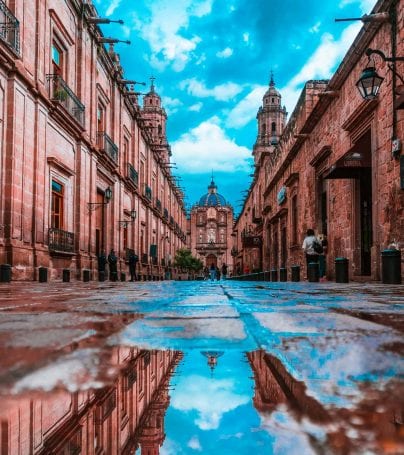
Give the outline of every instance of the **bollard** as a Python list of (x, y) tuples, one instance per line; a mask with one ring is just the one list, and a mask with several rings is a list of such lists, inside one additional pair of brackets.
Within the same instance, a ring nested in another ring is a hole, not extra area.
[(62, 281), (65, 282), (70, 282), (70, 269), (63, 269), (62, 274)]
[(295, 282), (299, 282), (300, 280), (300, 266), (298, 265), (295, 265), (291, 266), (291, 281)]
[(401, 250), (389, 249), (381, 252), (382, 262), (382, 282), (385, 284), (401, 284)]
[(349, 271), (348, 266), (349, 262), (347, 258), (341, 257), (339, 257), (335, 259), (335, 279), (336, 283), (348, 283), (349, 281)]
[(98, 271), (98, 279), (100, 282), (104, 282), (105, 280), (105, 271)]
[(45, 267), (39, 267), (38, 272), (38, 281), (42, 283), (43, 283), (47, 282), (48, 278), (48, 269)]
[(89, 282), (90, 280), (90, 270), (86, 269), (83, 269), (83, 282)]
[(316, 262), (310, 262), (308, 265), (308, 272), (307, 270), (308, 280), (310, 282), (319, 282), (319, 264)]
[(271, 272), (271, 281), (273, 282), (277, 282), (278, 280), (278, 273), (277, 269), (272, 269)]
[(121, 272), (120, 275), (120, 280), (121, 282), (125, 282), (126, 280), (126, 274), (125, 272)]
[(279, 274), (279, 280), (282, 282), (286, 282), (287, 280), (287, 269), (283, 267), (281, 269), (280, 267)]
[(1, 264), (0, 267), (0, 282), (10, 282), (11, 280), (11, 272), (12, 270), (11, 265), (7, 264)]

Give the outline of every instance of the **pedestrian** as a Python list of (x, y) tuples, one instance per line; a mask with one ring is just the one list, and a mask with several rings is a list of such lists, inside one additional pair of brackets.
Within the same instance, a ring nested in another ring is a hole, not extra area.
[(227, 267), (226, 263), (223, 263), (222, 266), (221, 270), (222, 274), (224, 280), (226, 280), (227, 274)]
[(216, 268), (214, 264), (212, 263), (209, 270), (210, 276), (211, 281), (214, 281), (216, 276)]
[(138, 257), (133, 250), (131, 250), (129, 256), (128, 260), (129, 264), (130, 280), (131, 282), (136, 281), (137, 281), (136, 269), (138, 261), (139, 260)]
[(326, 259), (325, 255), (327, 251), (327, 246), (328, 244), (326, 236), (327, 235), (321, 234), (319, 236), (318, 234), (318, 239), (321, 245), (323, 250), (321, 254), (320, 252), (318, 256), (319, 262), (319, 275), (320, 281), (322, 281), (326, 280)]
[(316, 236), (313, 229), (308, 229), (306, 233), (306, 237), (304, 239), (302, 247), (306, 257), (306, 267), (308, 272), (308, 267), (309, 263), (319, 263), (319, 254), (322, 253), (323, 249), (319, 240)]
[(241, 275), (241, 267), (239, 263), (237, 266), (236, 273), (236, 275), (239, 276)]
[(216, 280), (219, 281), (220, 281), (221, 275), (220, 269), (216, 266)]
[(109, 277), (111, 281), (117, 281), (118, 277), (117, 268), (117, 263), (118, 259), (113, 249), (111, 249), (109, 256), (108, 254), (109, 273), (110, 273)]
[(208, 280), (209, 278), (210, 273), (209, 270), (208, 266), (205, 266), (204, 271), (204, 280)]
[(107, 258), (106, 253), (104, 249), (103, 248), (97, 258), (98, 264), (98, 271), (99, 277), (101, 274), (104, 278), (105, 274), (105, 267), (107, 263)]

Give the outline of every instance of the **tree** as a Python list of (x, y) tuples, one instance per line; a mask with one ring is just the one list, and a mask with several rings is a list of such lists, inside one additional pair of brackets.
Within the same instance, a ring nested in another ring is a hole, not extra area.
[(174, 260), (174, 266), (182, 269), (186, 269), (190, 271), (196, 273), (203, 269), (203, 264), (200, 259), (194, 257), (189, 249), (183, 248), (178, 250), (177, 251)]

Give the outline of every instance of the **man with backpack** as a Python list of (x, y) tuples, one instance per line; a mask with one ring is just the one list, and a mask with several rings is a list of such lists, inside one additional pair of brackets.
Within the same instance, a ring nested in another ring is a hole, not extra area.
[(313, 262), (318, 263), (320, 254), (323, 254), (323, 248), (320, 240), (316, 237), (313, 229), (307, 229), (306, 236), (303, 242), (302, 248), (303, 248), (306, 258), (306, 264), (308, 270), (308, 264)]

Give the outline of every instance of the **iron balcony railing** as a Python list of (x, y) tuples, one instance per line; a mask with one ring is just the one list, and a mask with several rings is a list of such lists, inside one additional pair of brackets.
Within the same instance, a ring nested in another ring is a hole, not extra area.
[(173, 226), (174, 226), (174, 220), (173, 216), (170, 216), (169, 221), (170, 225)]
[(152, 199), (152, 189), (148, 186), (146, 184), (144, 192), (144, 196), (149, 200), (151, 201)]
[(116, 164), (118, 160), (118, 151), (119, 151), (118, 147), (113, 141), (107, 133), (103, 132), (99, 132), (97, 137), (98, 143), (99, 148), (105, 152)]
[(156, 198), (156, 203), (155, 201), (156, 208), (160, 213), (162, 209), (162, 205), (160, 200)]
[(59, 102), (78, 123), (84, 128), (85, 122), (85, 107), (78, 98), (69, 87), (60, 75), (48, 74), (47, 78), (49, 86), (49, 90), (50, 98), (54, 101)]
[(165, 208), (163, 213), (163, 217), (167, 220), (169, 216), (169, 214), (168, 209)]
[(227, 248), (227, 243), (225, 242), (214, 242), (210, 241), (212, 242), (197, 242), (196, 247), (198, 249), (212, 249), (223, 248)]
[(48, 235), (48, 246), (50, 251), (54, 251), (71, 253), (74, 252), (74, 233), (68, 232), (60, 229), (50, 228)]
[(133, 166), (129, 163), (128, 162), (127, 169), (127, 176), (130, 181), (136, 186), (138, 186), (138, 179), (139, 181), (138, 173)]
[(9, 9), (3, 0), (0, 0), (0, 39), (8, 45), (16, 54), (20, 55), (20, 27), (19, 22)]

